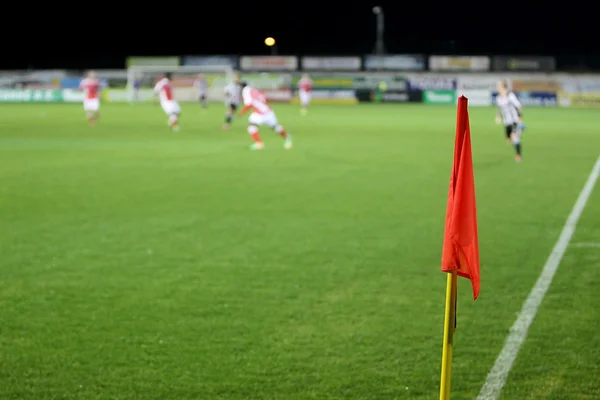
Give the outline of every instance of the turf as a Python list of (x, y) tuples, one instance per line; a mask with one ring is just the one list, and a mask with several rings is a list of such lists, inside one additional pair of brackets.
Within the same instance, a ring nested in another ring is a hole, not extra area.
[[(294, 134), (295, 148), (286, 152), (279, 137), (263, 129), (265, 151), (251, 153), (243, 119), (237, 119), (231, 131), (222, 133), (223, 107), (215, 103), (205, 113), (195, 104), (183, 104), (182, 131), (171, 134), (161, 110), (149, 105), (106, 105), (98, 127), (87, 127), (80, 105), (1, 105), (0, 111), (0, 399), (430, 399), (438, 397), (445, 277), (439, 270), (446, 200), (453, 150), (455, 114), (454, 107), (414, 105), (316, 106), (303, 118), (294, 106), (276, 105), (279, 120)], [(525, 298), (535, 282), (596, 159), (600, 145), (597, 110), (528, 109), (523, 163), (517, 164), (490, 107), (470, 109), (479, 219), (482, 271), (481, 297), (473, 303), (468, 280), (459, 281), (458, 327), (454, 351), (453, 400), (475, 398)], [(600, 300), (600, 248), (576, 247), (569, 249), (504, 390), (504, 399), (598, 399)], [(595, 189), (572, 242), (598, 242), (599, 188)]]

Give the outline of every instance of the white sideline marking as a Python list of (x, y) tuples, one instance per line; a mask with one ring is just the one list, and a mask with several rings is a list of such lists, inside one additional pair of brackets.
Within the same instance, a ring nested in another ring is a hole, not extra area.
[(600, 243), (576, 243), (572, 244), (573, 247), (584, 248), (600, 248)]
[(512, 327), (503, 347), (478, 395), (477, 400), (497, 400), (499, 396), (518, 353), (527, 335), (530, 326), (559, 266), (560, 262), (571, 239), (579, 219), (591, 194), (600, 173), (600, 156), (599, 156), (582, 190), (544, 267), (535, 285), (523, 305), (521, 311)]

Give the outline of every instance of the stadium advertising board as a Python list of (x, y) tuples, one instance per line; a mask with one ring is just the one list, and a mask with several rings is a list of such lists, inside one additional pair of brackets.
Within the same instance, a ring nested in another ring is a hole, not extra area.
[(600, 92), (596, 93), (590, 93), (568, 94), (562, 95), (560, 100), (561, 106), (573, 107), (584, 108), (600, 108)]
[(174, 56), (159, 57), (151, 56), (146, 57), (142, 56), (133, 56), (127, 58), (126, 63), (126, 67), (137, 66), (180, 66), (180, 57)]
[[(312, 91), (311, 98), (311, 103), (320, 104), (356, 104), (358, 101), (355, 94), (355, 90), (326, 90), (318, 89)], [(292, 101), (295, 104), (299, 103), (299, 100), (297, 96), (295, 96)]]
[(423, 55), (386, 55), (384, 56), (370, 55), (365, 56), (364, 66), (366, 70), (377, 70), (400, 71), (421, 71), (425, 70), (425, 59)]
[(292, 91), (289, 89), (267, 89), (263, 90), (269, 102), (289, 102), (292, 97)]
[(359, 71), (361, 68), (361, 61), (360, 57), (302, 57), (302, 69), (308, 71)]
[[(386, 103), (402, 103), (410, 101), (409, 92), (389, 91), (379, 92), (380, 99), (379, 101)], [(376, 102), (377, 100), (377, 92), (375, 95)]]
[[(269, 74), (264, 73), (260, 74), (244, 74), (243, 78), (252, 86), (257, 89), (262, 90), (275, 89), (279, 89), (284, 88), (289, 89), (291, 82), (292, 78), (290, 74)], [(226, 83), (223, 79), (223, 89)]]
[(494, 57), (492, 63), (494, 71), (537, 72), (550, 72), (555, 71), (556, 67), (555, 57), (542, 57), (516, 56), (497, 56), (499, 57)]
[[(313, 82), (313, 87), (315, 90), (320, 89), (332, 90), (345, 89), (353, 89), (353, 77), (349, 76), (317, 75), (312, 75), (311, 79)], [(293, 88), (296, 88), (301, 77), (299, 76), (295, 76), (292, 81)]]
[(457, 86), (456, 79), (448, 77), (438, 76), (421, 76), (408, 79), (409, 90), (455, 90)]
[(490, 67), (490, 58), (486, 56), (429, 56), (429, 69), (432, 71), (489, 71)]
[(483, 89), (467, 89), (465, 90), (456, 91), (455, 96), (455, 103), (458, 104), (458, 98), (462, 95), (467, 96), (469, 106), (493, 106), (492, 97), (492, 91)]
[[(515, 92), (515, 94), (518, 98), (521, 103), (526, 107), (558, 107), (558, 98), (556, 93), (544, 92)], [(494, 104), (497, 96), (497, 92), (492, 93), (492, 100)]]
[(232, 68), (237, 68), (238, 61), (238, 57), (234, 56), (224, 55), (215, 55), (211, 56), (183, 56), (183, 65), (188, 66), (228, 66)]
[(65, 102), (83, 102), (84, 96), (84, 92), (81, 90), (68, 89), (64, 89), (63, 91), (62, 89), (62, 101)]
[(456, 104), (456, 90), (423, 90), (423, 103), (428, 104)]
[[(496, 90), (496, 86), (499, 79), (499, 77), (479, 75), (473, 76), (459, 76), (457, 80), (457, 90), (460, 91), (486, 90), (490, 92)], [(459, 96), (462, 93), (458, 93)]]
[(600, 93), (600, 78), (595, 78), (591, 77), (587, 78), (575, 78), (569, 77), (560, 79), (560, 84), (562, 91), (569, 93)]
[(513, 91), (518, 92), (547, 92), (556, 93), (560, 91), (561, 87), (558, 81), (551, 79), (530, 79), (532, 80), (513, 79), (511, 82), (511, 87)]
[(364, 76), (356, 76), (353, 80), (353, 88), (356, 89), (382, 90), (387, 91), (404, 92), (408, 92), (408, 84), (405, 78), (400, 76), (384, 76), (366, 75)]
[(240, 60), (240, 69), (247, 71), (293, 71), (298, 69), (298, 58), (295, 56), (242, 56)]
[(0, 90), (0, 102), (16, 102), (39, 103), (52, 103), (63, 102), (63, 90), (41, 89), (37, 90), (17, 89)]

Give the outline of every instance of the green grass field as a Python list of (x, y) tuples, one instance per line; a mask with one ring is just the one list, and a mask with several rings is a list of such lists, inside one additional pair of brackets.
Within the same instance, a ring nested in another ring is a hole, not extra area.
[[(223, 107), (215, 103), (204, 114), (196, 104), (184, 104), (180, 133), (170, 133), (162, 109), (148, 105), (104, 105), (98, 126), (88, 128), (80, 105), (0, 105), (0, 399), (145, 399), (435, 399), (438, 395), (446, 276), (439, 271), (445, 212), (454, 141), (455, 108), (442, 106), (398, 105), (315, 106), (307, 117), (301, 117), (296, 106), (275, 105), (279, 120), (294, 134), (295, 148), (286, 152), (279, 137), (263, 128), (264, 152), (251, 152), (244, 118), (236, 120), (231, 131), (222, 133)], [(473, 303), (469, 280), (459, 279), (459, 300), (452, 383), (453, 400), (475, 399), (504, 342), (509, 330), (535, 282), (600, 152), (599, 115), (598, 110), (528, 109), (523, 140), (524, 162), (517, 164), (490, 107), (470, 109), (481, 249), (481, 297)], [(600, 246), (600, 211), (600, 187), (595, 187), (576, 232), (504, 388), (503, 399), (600, 399)]]

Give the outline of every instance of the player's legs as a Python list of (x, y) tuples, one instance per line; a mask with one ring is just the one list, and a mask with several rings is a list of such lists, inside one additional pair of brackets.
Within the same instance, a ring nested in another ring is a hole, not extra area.
[(179, 130), (179, 122), (178, 124), (179, 118), (179, 113), (171, 113), (169, 116), (169, 118), (168, 123), (171, 129), (176, 132), (177, 131)]
[(279, 124), (276, 116), (274, 112), (264, 115), (264, 123), (270, 127), (281, 136), (284, 140), (284, 146), (287, 150), (292, 148), (292, 142), (291, 135), (287, 133), (284, 127), (280, 124)]
[(99, 117), (99, 99), (85, 99), (84, 102), (84, 110), (86, 114), (86, 117), (90, 126), (94, 126), (96, 121)]
[(232, 122), (233, 116), (237, 108), (236, 104), (228, 104), (227, 107), (225, 118), (225, 123), (223, 127), (224, 130), (229, 130)]
[(179, 131), (179, 116), (181, 111), (179, 106), (177, 102), (170, 100), (172, 101), (167, 101), (162, 104), (163, 109), (168, 116), (169, 116), (168, 120), (168, 124), (170, 128), (174, 131)]
[(248, 132), (254, 142), (250, 149), (255, 150), (259, 150), (264, 148), (264, 145), (260, 137), (259, 129), (258, 127), (263, 124), (263, 116), (254, 112), (250, 114), (248, 121), (249, 123)]
[(205, 94), (201, 94), (203, 95), (200, 95), (200, 103), (202, 107), (203, 108), (207, 108), (207, 96)]
[(310, 95), (308, 92), (304, 91), (300, 91), (300, 94), (301, 111), (304, 114), (306, 114), (308, 110), (309, 102), (310, 104)]
[(510, 135), (510, 139), (515, 149), (516, 155), (516, 160), (517, 162), (521, 161), (522, 157), (521, 134), (522, 132), (520, 128), (518, 123), (514, 123), (512, 126), (512, 130)]
[(511, 135), (513, 131), (513, 125), (511, 124), (507, 124), (509, 125), (505, 125), (505, 132), (506, 138), (508, 143), (511, 143)]

